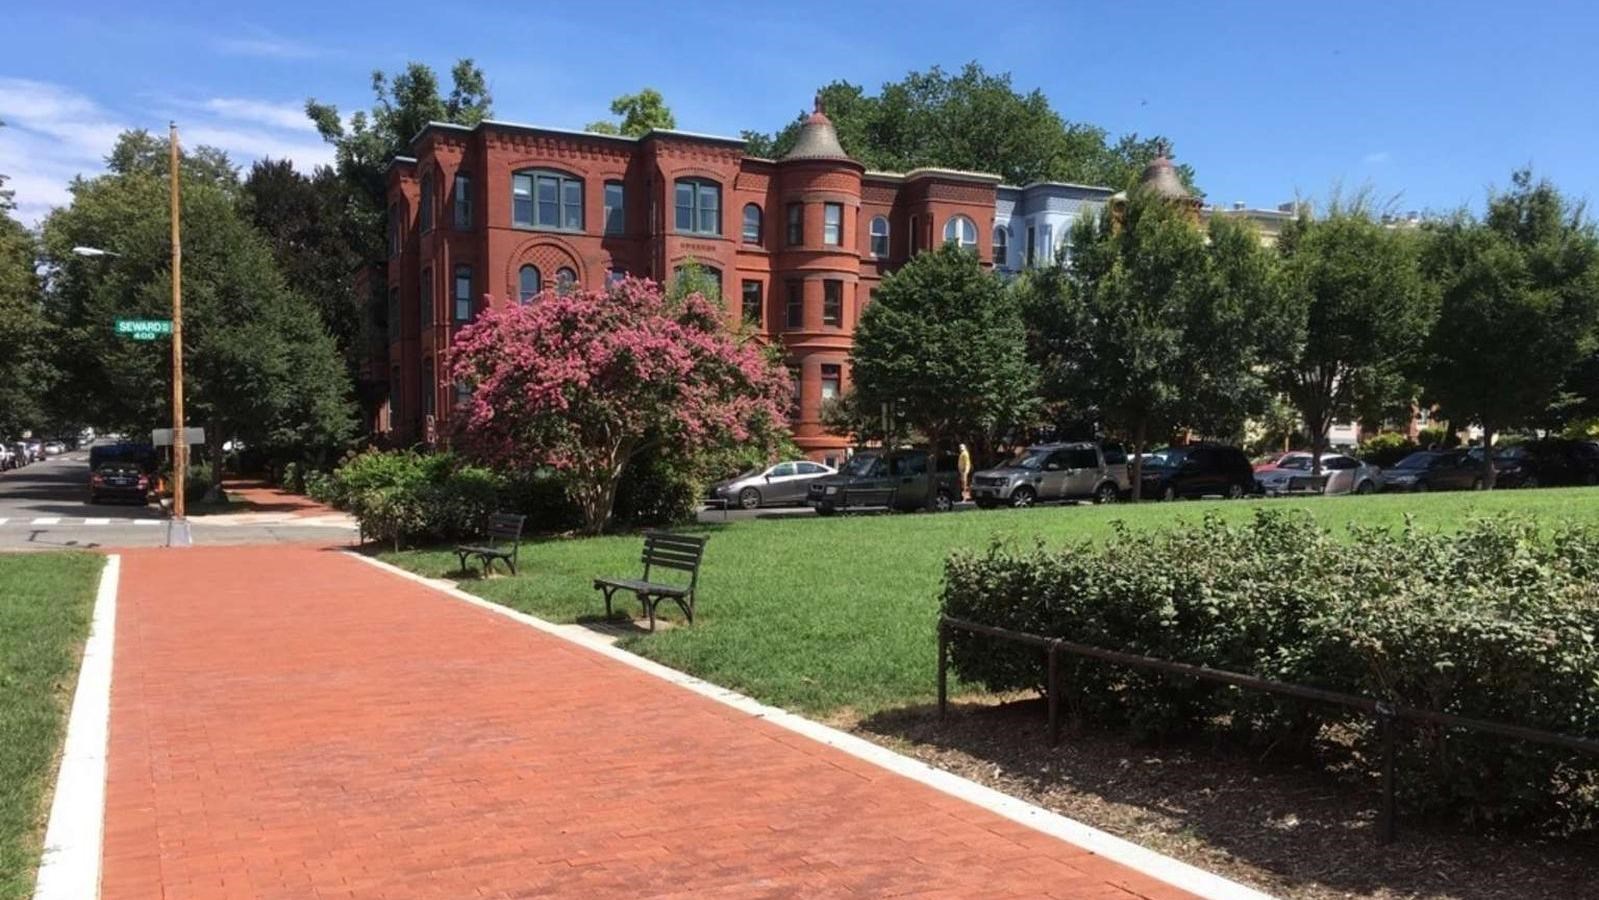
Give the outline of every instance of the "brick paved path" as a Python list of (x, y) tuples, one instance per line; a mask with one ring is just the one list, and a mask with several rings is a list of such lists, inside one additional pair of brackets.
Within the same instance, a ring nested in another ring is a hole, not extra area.
[(944, 896), (1177, 897), (1181, 893), (1114, 863), (548, 635), (327, 550), (281, 546), (125, 553), (117, 629), (102, 896), (108, 900), (204, 898), (733, 897), (932, 895)]

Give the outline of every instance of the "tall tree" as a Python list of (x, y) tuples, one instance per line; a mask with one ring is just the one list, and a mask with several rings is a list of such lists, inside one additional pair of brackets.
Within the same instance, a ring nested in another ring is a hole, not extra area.
[(364, 260), (360, 251), (362, 237), (356, 224), (346, 214), (352, 199), (350, 186), (330, 168), (320, 166), (310, 177), (295, 170), (291, 161), (263, 159), (253, 164), (242, 186), (242, 212), (266, 240), (283, 275), (290, 287), (313, 302), (345, 361), (350, 378), (354, 379), (367, 355), (372, 317), (366, 314), (372, 298), (357, 295), (355, 273)]
[(1391, 403), (1408, 386), (1404, 374), (1412, 370), (1436, 316), (1436, 294), (1420, 272), (1416, 236), (1378, 224), (1359, 202), (1349, 205), (1333, 204), (1325, 218), (1302, 217), (1285, 229), (1278, 242), (1282, 263), (1282, 297), (1287, 321), (1283, 340), (1274, 346), (1273, 381), (1301, 413), (1312, 444), (1314, 473), (1318, 474), (1330, 424)]
[(1062, 336), (1045, 336), (1045, 341), (1070, 353), (1053, 359), (1058, 371), (1049, 377), (1064, 394), (1096, 409), (1106, 425), (1127, 435), (1134, 448), (1133, 499), (1142, 494), (1142, 455), (1152, 439), (1197, 416), (1185, 404), (1185, 389), (1195, 384), (1187, 329), (1194, 320), (1204, 318), (1205, 293), (1214, 290), (1203, 238), (1188, 209), (1141, 190), (1134, 190), (1124, 205), (1105, 209), (1100, 216), (1080, 219), (1073, 229), (1074, 262), (1068, 277), (1055, 283), (1070, 290), (1065, 297), (1038, 299), (1031, 304), (1035, 310), (1047, 302), (1055, 306), (1053, 328), (1070, 330)]
[[(953, 75), (936, 66), (924, 72), (910, 72), (900, 81), (885, 83), (876, 96), (867, 95), (862, 87), (840, 80), (821, 87), (818, 93), (826, 113), (834, 123), (844, 150), (871, 168), (903, 171), (927, 165), (997, 173), (1014, 185), (1041, 180), (1059, 180), (1127, 187), (1155, 155), (1162, 139), (1125, 136), (1112, 146), (1103, 128), (1068, 121), (1058, 114), (1041, 91), (1018, 92), (1008, 73), (990, 74), (974, 61)], [(777, 158), (792, 147), (808, 109), (774, 135), (745, 131), (748, 153)], [(1192, 171), (1181, 165), (1179, 175), (1192, 187)]]
[(384, 171), (394, 156), (402, 154), (412, 140), (430, 120), (473, 126), (492, 114), (492, 99), (484, 72), (468, 57), (458, 60), (451, 70), (451, 91), (441, 95), (439, 79), (431, 67), (414, 61), (392, 77), (379, 70), (372, 73), (371, 84), (374, 100), (370, 111), (356, 111), (344, 120), (335, 106), (308, 98), (305, 109), (323, 139), (335, 147), (335, 169), (356, 191), (350, 214), (355, 217), (363, 237), (363, 257), (373, 260), (382, 256), (386, 191)]
[[(211, 451), (219, 457), (222, 442), (232, 437), (279, 455), (296, 455), (339, 447), (351, 425), (348, 378), (314, 306), (289, 288), (274, 261), (268, 244), (237, 211), (237, 176), (184, 165), (182, 181), (186, 402), (191, 420), (207, 428)], [(72, 183), (72, 204), (54, 211), (43, 225), (44, 258), (53, 268), (45, 307), (63, 336), (58, 363), (65, 381), (51, 401), (99, 424), (138, 433), (170, 418), (170, 355), (163, 344), (130, 341), (113, 335), (113, 319), (124, 317), (166, 318), (170, 311), (169, 206), (166, 172), (156, 170), (145, 155), (114, 153), (108, 174)], [(70, 251), (81, 244), (110, 249), (116, 256), (84, 260)], [(125, 135), (118, 148), (145, 142), (140, 135)]]
[(37, 247), (33, 234), (12, 216), (14, 208), (13, 193), (5, 188), (6, 177), (0, 173), (0, 336), (0, 436), (16, 436), (25, 430), (39, 428), (49, 423), (42, 399), (52, 392), (53, 370), (49, 363), (52, 332), (43, 315), (41, 304), (41, 285), (36, 272)]
[(622, 117), (620, 124), (602, 120), (591, 123), (584, 127), (586, 131), (605, 134), (618, 134), (636, 138), (652, 130), (670, 130), (676, 128), (676, 120), (661, 93), (653, 88), (646, 87), (636, 94), (620, 95), (610, 103), (611, 114)]
[(891, 402), (907, 424), (927, 437), (936, 453), (964, 440), (987, 445), (996, 432), (1027, 422), (1036, 409), (1036, 371), (1026, 357), (1025, 334), (1017, 300), (993, 274), (983, 269), (973, 253), (949, 243), (936, 251), (920, 254), (881, 282), (875, 299), (861, 314), (850, 355), (855, 405), (869, 411)]
[[(1442, 290), (1439, 317), (1427, 344), (1423, 380), (1427, 395), (1451, 422), (1480, 424), (1485, 448), (1492, 446), (1495, 436), (1506, 428), (1530, 422), (1553, 403), (1567, 377), (1594, 349), (1599, 313), (1599, 238), (1580, 205), (1571, 203), (1547, 180), (1534, 181), (1529, 170), (1514, 172), (1511, 190), (1491, 196), (1485, 221), (1474, 222), (1462, 214), (1432, 233), (1424, 258), (1426, 272)], [(1490, 453), (1484, 453), (1481, 479), (1484, 487), (1493, 488), (1496, 473)]]

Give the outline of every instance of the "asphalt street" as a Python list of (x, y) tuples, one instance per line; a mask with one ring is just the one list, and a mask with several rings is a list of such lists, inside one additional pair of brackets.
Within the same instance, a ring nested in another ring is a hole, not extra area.
[[(161, 506), (126, 503), (88, 504), (88, 451), (80, 451), (46, 459), (18, 469), (0, 472), (0, 551), (40, 549), (164, 546), (168, 541), (168, 518)], [(354, 525), (324, 523), (308, 524), (288, 516), (245, 514), (191, 516), (191, 533), (194, 544), (239, 544), (313, 541), (335, 542), (356, 540)]]

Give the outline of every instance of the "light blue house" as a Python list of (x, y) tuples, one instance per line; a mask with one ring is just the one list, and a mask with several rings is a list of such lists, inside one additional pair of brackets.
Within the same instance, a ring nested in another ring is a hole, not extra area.
[(1060, 252), (1070, 259), (1069, 235), (1072, 227), (1081, 217), (1098, 215), (1114, 194), (1112, 188), (1060, 182), (1035, 182), (1022, 187), (1002, 185), (997, 188), (993, 249), (994, 266), (1001, 274), (1013, 274), (1027, 268), (1047, 264), (1055, 253)]

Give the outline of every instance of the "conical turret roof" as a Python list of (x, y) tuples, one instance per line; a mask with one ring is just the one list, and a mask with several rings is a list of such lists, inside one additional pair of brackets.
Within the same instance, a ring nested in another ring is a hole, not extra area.
[(792, 160), (825, 159), (850, 160), (839, 142), (835, 128), (823, 111), (821, 96), (819, 92), (816, 96), (812, 114), (806, 118), (802, 125), (796, 142), (790, 151), (780, 158), (785, 161)]
[(1178, 201), (1191, 199), (1191, 194), (1184, 186), (1170, 158), (1168, 146), (1163, 143), (1158, 148), (1157, 157), (1146, 166), (1141, 175), (1139, 182), (1140, 188), (1166, 200)]

